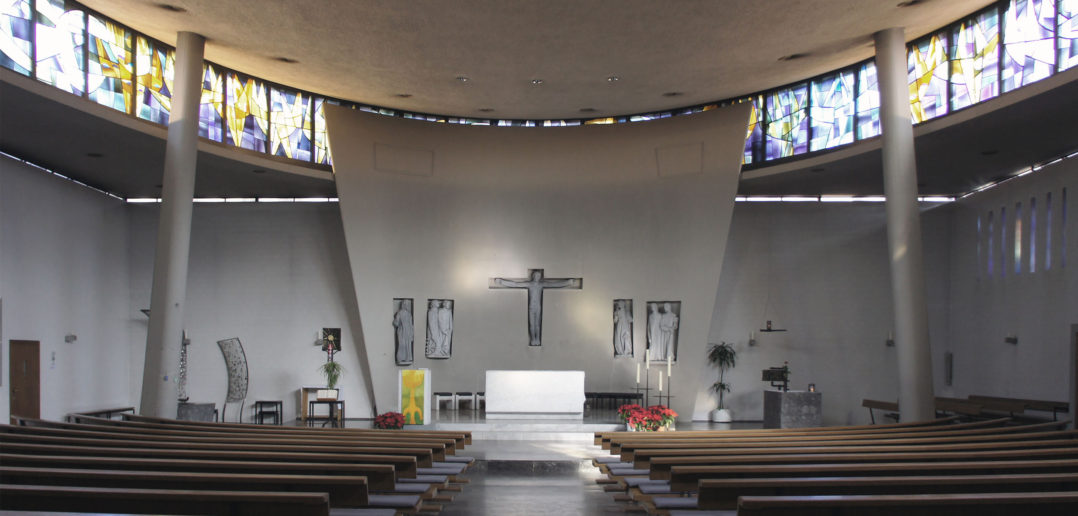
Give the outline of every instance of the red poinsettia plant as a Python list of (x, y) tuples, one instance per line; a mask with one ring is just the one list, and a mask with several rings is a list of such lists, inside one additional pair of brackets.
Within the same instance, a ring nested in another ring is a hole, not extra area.
[(677, 417), (677, 413), (673, 410), (663, 405), (654, 405), (647, 408), (644, 408), (636, 404), (629, 404), (619, 407), (618, 413), (622, 420), (632, 429), (636, 431), (658, 431), (661, 429), (669, 428)]
[(375, 427), (381, 429), (402, 429), (404, 425), (405, 419), (402, 413), (396, 412), (387, 412), (377, 416), (374, 421)]

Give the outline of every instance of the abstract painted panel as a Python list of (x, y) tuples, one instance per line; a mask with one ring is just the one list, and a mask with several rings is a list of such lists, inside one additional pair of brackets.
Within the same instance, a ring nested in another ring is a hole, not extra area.
[(863, 139), (873, 137), (881, 133), (879, 115), (880, 100), (875, 62), (871, 61), (861, 66), (858, 71), (857, 100), (857, 139)]
[(811, 152), (854, 142), (855, 100), (855, 74), (851, 69), (812, 81), (812, 89), (810, 115), (813, 136), (810, 145)]
[(140, 118), (164, 125), (168, 124), (171, 107), (171, 98), (173, 86), (175, 54), (173, 50), (153, 42), (139, 35), (136, 39), (135, 71), (136, 75), (136, 114)]
[(400, 371), (401, 412), (405, 419), (405, 424), (424, 424), (424, 417), (426, 397), (424, 390), (426, 369), (407, 369)]
[(806, 152), (808, 147), (808, 85), (806, 83), (773, 91), (766, 94), (766, 105), (767, 127), (765, 153), (765, 160), (771, 160), (787, 157)]
[(88, 18), (88, 32), (89, 42), (87, 53), (88, 98), (98, 103), (130, 114), (134, 99), (133, 78), (133, 34), (124, 27), (90, 14)]
[(293, 90), (287, 90), (276, 88), (271, 88), (271, 126), (270, 153), (276, 156), (281, 156), (304, 161), (311, 161), (311, 97), (306, 93)]
[(1002, 70), (1003, 93), (1051, 76), (1055, 67), (1055, 0), (1011, 0), (1004, 13), (1003, 22), (1003, 32), (1004, 52)]
[(980, 15), (962, 22), (953, 29), (951, 44), (951, 109), (960, 109), (998, 96), (999, 92), (998, 83), (1000, 40), (998, 11), (994, 7)]
[(217, 142), (222, 142), (224, 128), (223, 116), (224, 108), (224, 76), (217, 67), (209, 63), (204, 63), (202, 86), (199, 111), (199, 136)]
[(332, 159), (329, 148), (324, 111), (324, 106), (326, 103), (336, 105), (341, 105), (336, 100), (320, 98), (315, 98), (315, 119), (314, 134), (315, 156), (315, 163), (328, 165), (332, 165)]
[(264, 83), (256, 79), (242, 77), (234, 73), (227, 73), (225, 117), (228, 130), (225, 135), (225, 143), (260, 152), (267, 152), (268, 128), (267, 90)]
[(1060, 0), (1058, 8), (1057, 21), (1058, 55), (1057, 70), (1062, 71), (1078, 65), (1078, 0)]
[(85, 92), (86, 82), (84, 71), (85, 14), (74, 5), (68, 6), (64, 0), (37, 0), (36, 5), (37, 13), (35, 43), (37, 64), (36, 78), (60, 89), (80, 96)]
[(946, 32), (940, 32), (910, 45), (907, 58), (909, 93), (912, 122), (919, 123), (948, 113), (947, 93), (949, 70), (947, 53), (948, 37)]
[(29, 75), (32, 67), (31, 42), (32, 28), (31, 4), (29, 0), (0, 0), (0, 66), (24, 75)]

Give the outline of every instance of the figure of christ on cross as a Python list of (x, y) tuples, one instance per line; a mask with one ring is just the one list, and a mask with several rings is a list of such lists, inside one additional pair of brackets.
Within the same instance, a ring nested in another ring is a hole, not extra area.
[(582, 289), (582, 278), (544, 278), (544, 269), (529, 269), (529, 278), (491, 278), (488, 287), (492, 289), (528, 289), (528, 306), (529, 346), (541, 346), (543, 293), (544, 289)]

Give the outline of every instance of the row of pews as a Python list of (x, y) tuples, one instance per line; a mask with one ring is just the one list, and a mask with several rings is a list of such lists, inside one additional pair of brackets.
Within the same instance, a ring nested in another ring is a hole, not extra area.
[(123, 421), (76, 414), (61, 422), (13, 417), (11, 425), (0, 425), (0, 510), (33, 511), (288, 516), (381, 516), (438, 512), (467, 481), (462, 475), (474, 461), (457, 453), (472, 442), (470, 432), (331, 429), (192, 422), (124, 414)]
[(598, 481), (631, 511), (646, 511), (650, 514), (698, 516), (713, 514), (751, 516), (986, 514), (1078, 514), (1078, 430), (1066, 430), (1067, 421), (1017, 425), (1009, 418), (964, 422), (954, 416), (926, 422), (784, 430), (681, 431), (673, 432), (596, 432), (595, 443), (610, 453), (596, 458), (593, 463), (606, 475)]
[[(935, 397), (935, 408), (938, 416), (949, 415), (961, 415), (970, 417), (993, 418), (1005, 415), (1018, 420), (1035, 421), (1042, 418), (1041, 414), (1051, 414), (1053, 422), (1059, 420), (1060, 415), (1069, 414), (1070, 408), (1069, 402), (1012, 398), (977, 395), (970, 395), (966, 398)], [(883, 416), (897, 422), (899, 418), (899, 406), (897, 402), (863, 399), (861, 406), (868, 409), (872, 424), (876, 423), (876, 410), (883, 411)]]

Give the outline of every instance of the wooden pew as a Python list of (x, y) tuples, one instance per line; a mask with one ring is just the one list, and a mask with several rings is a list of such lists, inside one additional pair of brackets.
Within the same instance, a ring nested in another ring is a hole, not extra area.
[(329, 496), (325, 493), (277, 493), (234, 491), (200, 491), (133, 489), (89, 487), (8, 485), (0, 483), (0, 509), (80, 512), (90, 508), (99, 512), (171, 514), (227, 514), (235, 516), (329, 516)]
[(971, 401), (967, 399), (940, 397), (935, 397), (935, 408), (937, 414), (944, 413), (950, 413), (971, 416), (976, 416), (981, 415), (984, 411), (984, 405)]
[(1040, 516), (1072, 515), (1078, 513), (1078, 492), (1054, 492), (1050, 493), (988, 493), (966, 494), (932, 494), (857, 496), (744, 497), (739, 500), (737, 516), (843, 516), (847, 515), (874, 516), (892, 515), (915, 516), (949, 514), (976, 514), (980, 516), (1009, 516), (1019, 514), (1036, 514)]
[(973, 402), (984, 403), (1013, 403), (1020, 404), (1024, 409), (1045, 412), (1051, 412), (1053, 415), (1053, 420), (1057, 420), (1059, 413), (1067, 414), (1070, 410), (1068, 402), (999, 397), (976, 395), (971, 395), (967, 398)]
[(74, 415), (78, 415), (103, 418), (106, 419), (112, 419), (113, 415), (130, 414), (135, 414), (135, 407), (117, 407), (113, 408), (90, 411), (82, 411), (68, 414), (67, 418), (70, 422), (70, 418)]
[(1007, 492), (1078, 491), (1078, 472), (1050, 474), (962, 475), (938, 476), (830, 477), (716, 479), (700, 479), (697, 508), (708, 510), (729, 510), (737, 508), (738, 496), (793, 496), (925, 494)]
[(868, 408), (872, 424), (875, 424), (874, 410), (886, 410), (885, 417), (890, 417), (897, 421), (899, 418), (899, 406), (897, 402), (891, 402), (878, 400), (864, 399), (862, 401), (862, 407)]
[(6, 453), (0, 452), (0, 463), (7, 467), (86, 469), (101, 469), (135, 471), (169, 471), (190, 473), (257, 474), (269, 472), (282, 475), (313, 475), (362, 476), (366, 478), (369, 491), (393, 491), (396, 484), (396, 476), (392, 465), (378, 464), (332, 464), (318, 463), (206, 460), (67, 455), (41, 455)]
[(660, 457), (652, 460), (650, 466), (650, 478), (658, 480), (671, 479), (671, 469), (681, 467), (710, 466), (759, 465), (802, 464), (809, 463), (821, 465), (828, 464), (856, 463), (861, 464), (897, 464), (911, 462), (923, 463), (942, 462), (966, 462), (1057, 459), (1069, 458), (1078, 459), (1078, 443), (1073, 443), (1069, 446), (1040, 449), (930, 452), (896, 453), (887, 452), (875, 453), (849, 453), (769, 455), (741, 455), (686, 457)]
[(34, 468), (0, 465), (0, 483), (12, 485), (36, 485), (162, 489), (294, 492), (327, 492), (332, 507), (367, 507), (369, 502), (366, 476), (324, 475), (284, 475), (272, 474), (157, 471), (145, 471), (57, 468)]
[(670, 488), (676, 492), (695, 491), (701, 479), (798, 477), (821, 476), (885, 476), (930, 475), (998, 474), (1021, 473), (1061, 473), (1072, 472), (1078, 469), (1078, 459), (1048, 459), (1042, 460), (979, 461), (945, 462), (938, 461), (924, 462), (845, 464), (817, 464), (813, 463), (770, 465), (704, 466), (675, 466), (671, 469)]

